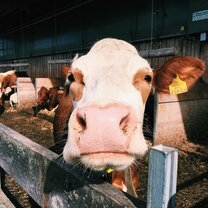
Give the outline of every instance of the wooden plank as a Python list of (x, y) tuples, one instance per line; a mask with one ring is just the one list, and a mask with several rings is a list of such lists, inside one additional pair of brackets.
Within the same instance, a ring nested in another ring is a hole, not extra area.
[(15, 207), (12, 203), (7, 197), (4, 193), (4, 192), (0, 190), (0, 208), (15, 208)]
[(139, 53), (142, 57), (147, 58), (154, 57), (169, 56), (173, 56), (177, 54), (177, 51), (175, 47), (171, 47), (169, 48), (165, 48), (150, 50), (143, 51), (139, 51)]
[(1, 170), (3, 169), (0, 169), (0, 204), (0, 208), (15, 208), (15, 207), (12, 203), (4, 193), (1, 189), (2, 186), (1, 181), (2, 183), (2, 178), (1, 177), (2, 177), (1, 173), (2, 175)]
[(175, 206), (176, 195), (177, 173), (178, 154), (178, 150), (174, 148), (167, 147), (162, 145), (158, 145), (158, 146), (152, 148), (149, 154), (148, 184), (147, 203), (147, 208), (159, 207), (162, 208), (174, 208)]
[(79, 208), (83, 206), (86, 207), (103, 207), (110, 208), (114, 207), (118, 208), (123, 207), (135, 208), (136, 207), (133, 202), (128, 199), (121, 191), (115, 188), (110, 184), (103, 181), (100, 177), (102, 173), (94, 173), (93, 171), (89, 173), (86, 169), (84, 170), (77, 165), (73, 166), (69, 164), (64, 163), (63, 159), (49, 150), (35, 143), (29, 139), (0, 123), (0, 165), (7, 173), (13, 177), (16, 182), (21, 185), (31, 197), (42, 207), (48, 207), (52, 208), (63, 207), (70, 207)]

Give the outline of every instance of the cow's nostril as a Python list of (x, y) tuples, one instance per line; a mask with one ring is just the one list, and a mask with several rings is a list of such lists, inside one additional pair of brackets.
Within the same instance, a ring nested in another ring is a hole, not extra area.
[(128, 125), (129, 119), (129, 114), (128, 114), (122, 118), (119, 124), (120, 128), (123, 132), (125, 135), (127, 132)]
[(78, 124), (79, 124), (83, 131), (84, 130), (86, 129), (86, 114), (82, 114), (84, 115), (77, 113), (77, 116), (76, 116)]

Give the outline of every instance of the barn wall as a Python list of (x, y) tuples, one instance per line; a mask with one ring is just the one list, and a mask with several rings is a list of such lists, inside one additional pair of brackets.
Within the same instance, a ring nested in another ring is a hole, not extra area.
[[(178, 55), (188, 55), (200, 58), (205, 61), (208, 66), (208, 42), (201, 42), (198, 35), (191, 35), (193, 36), (185, 37), (168, 38), (150, 42), (151, 41), (139, 42), (137, 41), (133, 43), (139, 51), (143, 51), (153, 49), (167, 48), (171, 47), (175, 47)], [(28, 70), (28, 73), (31, 78), (41, 77), (58, 78), (62, 78), (61, 72), (61, 68), (62, 64), (51, 64), (47, 63), (52, 60), (73, 59), (76, 53), (74, 52), (70, 52), (66, 53), (62, 53), (50, 55), (37, 56), (26, 59), (16, 59), (12, 62), (30, 63), (28, 67), (17, 67), (14, 69), (21, 70)], [(156, 58), (148, 58), (148, 60), (151, 64), (153, 68), (160, 67), (166, 60), (171, 57), (158, 57)], [(0, 71), (4, 71), (11, 70), (11, 68), (1, 68), (0, 66)], [(11, 61), (9, 60), (2, 63), (11, 63)], [(85, 50), (81, 52), (87, 52)]]
[(194, 87), (187, 92), (182, 94), (176, 95), (172, 95), (160, 93), (157, 94), (157, 115), (155, 121), (155, 135), (154, 135), (156, 143), (160, 143), (173, 146), (182, 146), (183, 142), (187, 140), (203, 144), (208, 144), (208, 131), (207, 127), (208, 119), (208, 110), (207, 106), (208, 102), (208, 84), (204, 83), (202, 80), (198, 80)]
[[(162, 0), (146, 0), (138, 1), (134, 0), (124, 1), (115, 0), (108, 2), (101, 0), (99, 1), (88, 1), (88, 3), (75, 7), (64, 8), (60, 11), (53, 11), (51, 15), (39, 20), (29, 23), (22, 16), (22, 25), (19, 25), (19, 29), (11, 30), (0, 37), (0, 60), (4, 61), (8, 60), (63, 53), (87, 50), (96, 40), (106, 37), (114, 37), (123, 39), (131, 42), (148, 40), (158, 40), (167, 37), (187, 36), (203, 32), (207, 32), (207, 24), (208, 18), (193, 21), (193, 14), (197, 13), (200, 19), (200, 11), (206, 11), (208, 7), (208, 1), (204, 0), (198, 0), (197, 3), (193, 0), (170, 0), (166, 1)], [(57, 1), (57, 7), (61, 5)]]

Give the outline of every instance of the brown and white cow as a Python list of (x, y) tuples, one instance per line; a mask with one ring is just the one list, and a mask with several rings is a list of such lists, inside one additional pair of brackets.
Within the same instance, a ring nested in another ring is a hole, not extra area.
[(58, 87), (52, 87), (48, 89), (46, 87), (42, 86), (38, 92), (38, 96), (36, 100), (36, 105), (32, 106), (33, 112), (35, 117), (39, 111), (46, 109), (49, 111), (54, 110), (52, 109), (56, 108), (59, 103), (61, 97), (63, 93), (63, 90)]
[[(93, 170), (105, 170), (109, 168), (116, 170), (113, 175), (112, 182), (115, 186), (124, 190), (125, 179), (123, 170), (133, 166), (139, 158), (145, 155), (148, 148), (142, 131), (145, 105), (153, 86), (153, 77), (153, 72), (148, 62), (140, 56), (134, 46), (122, 40), (107, 38), (96, 42), (89, 52), (85, 55), (73, 61), (69, 72), (70, 80), (74, 80), (69, 85), (68, 93), (66, 93), (59, 105), (58, 111), (56, 111), (55, 126), (65, 118), (65, 122), (60, 129), (62, 133), (68, 121), (68, 138), (63, 151), (64, 160), (70, 163), (81, 163), (86, 167)], [(200, 60), (192, 57), (189, 61), (184, 57), (185, 62), (180, 62), (179, 67), (177, 72), (172, 71), (168, 72), (175, 60), (173, 59), (166, 63), (166, 67), (163, 67), (163, 71), (167, 71), (172, 80), (178, 75), (186, 82), (189, 87), (202, 75), (205, 69), (204, 63)], [(165, 83), (166, 76), (159, 70), (154, 73), (156, 79), (154, 86), (156, 89), (168, 89), (169, 82)], [(135, 189), (139, 181), (135, 181)], [(191, 68), (191, 74), (187, 73)], [(133, 174), (135, 179), (137, 175)], [(56, 133), (60, 130), (57, 128)]]
[[(0, 116), (2, 115), (5, 109), (4, 102), (6, 101), (10, 101), (10, 96), (14, 93), (16, 93), (16, 94), (12, 96), (10, 104), (13, 103), (11, 102), (17, 103), (17, 97), (16, 89), (17, 81), (17, 77), (28, 77), (28, 75), (26, 71), (20, 71), (13, 70), (3, 73), (0, 74), (1, 93), (0, 100)], [(11, 105), (11, 108), (13, 108), (13, 105)]]

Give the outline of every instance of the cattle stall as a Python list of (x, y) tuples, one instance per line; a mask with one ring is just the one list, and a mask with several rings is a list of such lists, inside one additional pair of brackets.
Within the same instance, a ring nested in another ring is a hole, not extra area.
[[(147, 132), (147, 137), (152, 138), (155, 144), (163, 144), (178, 147), (186, 140), (196, 143), (204, 144), (208, 144), (208, 132), (206, 124), (208, 123), (208, 112), (207, 108), (208, 96), (208, 86), (207, 77), (208, 71), (206, 68), (205, 74), (197, 82), (192, 89), (185, 93), (174, 95), (157, 92), (149, 96), (145, 112), (150, 119), (149, 120), (152, 126), (152, 135)], [(137, 48), (141, 56), (148, 59), (153, 69), (157, 69), (167, 60), (174, 56), (183, 55), (197, 57), (201, 56), (207, 67), (208, 61), (207, 44), (201, 43), (194, 38), (187, 42), (183, 39), (164, 41), (164, 40), (160, 42), (160, 47), (165, 47), (157, 50), (150, 50), (147, 43), (138, 44)]]
[(208, 119), (208, 111), (207, 107), (208, 103), (208, 85), (201, 78), (195, 85), (192, 89), (185, 93), (177, 95), (170, 95), (162, 93), (157, 93), (155, 96), (155, 113), (156, 113), (154, 125), (154, 139), (157, 144), (164, 144), (174, 146), (179, 146), (186, 140), (190, 141), (194, 143), (204, 144), (208, 144), (208, 131), (207, 127)]
[(17, 91), (17, 108), (21, 109), (22, 108), (28, 108), (32, 106), (34, 104), (35, 100), (35, 91), (34, 80), (30, 79), (32, 78), (27, 77), (21, 78), (23, 77), (18, 77), (17, 80), (17, 87), (16, 85)]
[(41, 86), (43, 86), (47, 88), (48, 89), (54, 87), (58, 87), (63, 88), (64, 86), (64, 82), (66, 81), (62, 78), (36, 78), (35, 81), (35, 90), (36, 94), (35, 96), (37, 99), (38, 93), (39, 89), (40, 91)]
[(60, 78), (39, 78), (33, 79), (29, 77), (18, 77), (17, 80), (17, 84), (16, 86), (12, 86), (14, 87), (16, 92), (17, 92), (17, 109), (25, 109), (29, 108), (33, 106), (37, 97), (38, 92), (42, 85), (43, 86), (47, 88), (58, 87), (63, 88), (64, 86), (64, 79)]
[[(89, 175), (85, 169), (84, 171), (79, 167), (63, 163), (62, 158), (49, 150), (27, 138), (6, 126), (0, 123), (0, 167), (15, 179), (15, 181), (20, 184), (33, 199), (42, 207), (52, 207), (56, 208), (60, 206), (64, 207), (69, 205), (75, 207), (79, 207), (84, 204), (87, 207), (98, 207), (102, 206), (109, 207), (152, 207), (153, 204), (157, 204), (158, 207), (175, 207), (175, 201), (176, 187), (178, 151), (176, 149), (161, 145), (155, 146), (150, 150), (149, 159), (149, 175), (147, 199), (148, 198), (147, 204), (139, 199), (124, 193), (100, 179), (102, 173), (92, 173)], [(14, 207), (9, 205), (9, 201), (1, 190), (0, 192), (0, 197), (4, 195), (4, 201), (0, 202), (1, 207)]]

